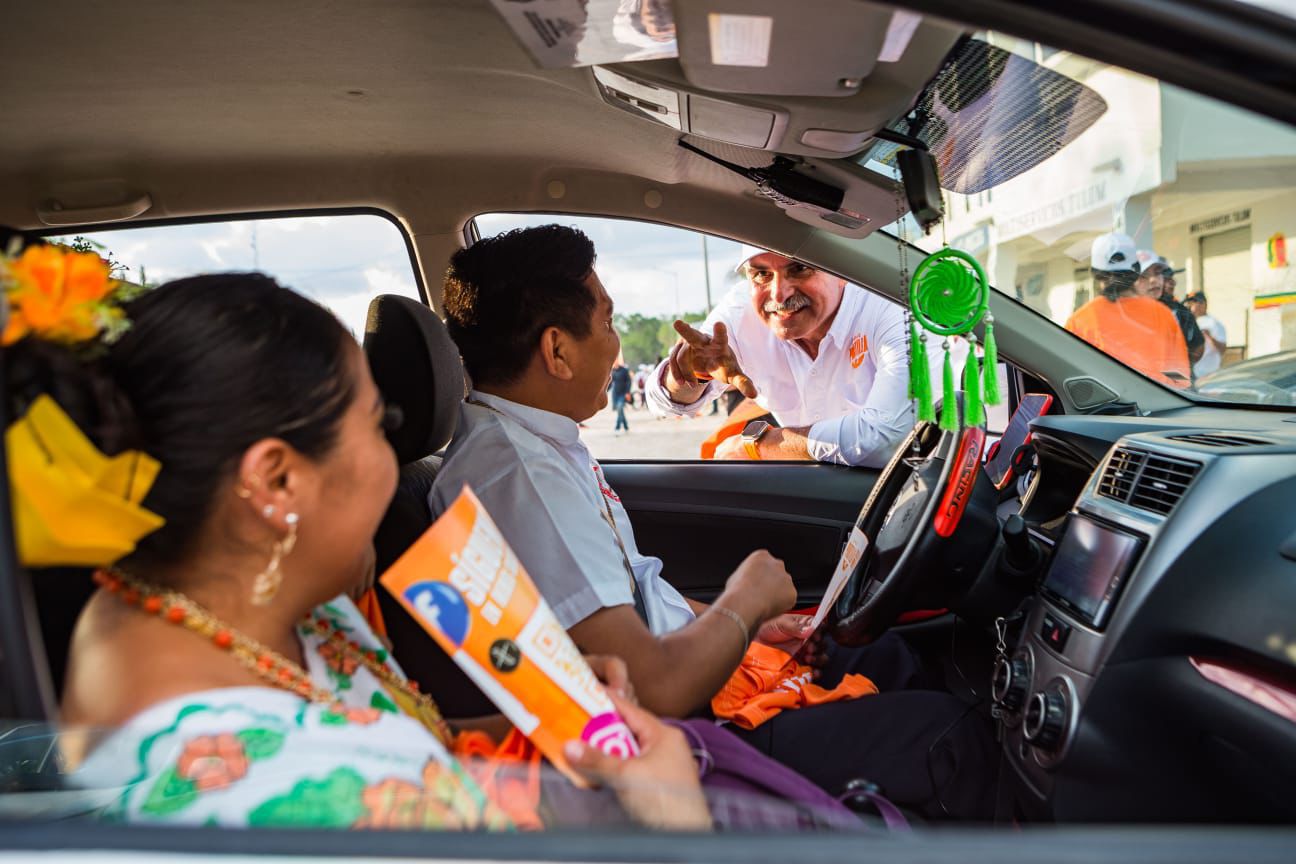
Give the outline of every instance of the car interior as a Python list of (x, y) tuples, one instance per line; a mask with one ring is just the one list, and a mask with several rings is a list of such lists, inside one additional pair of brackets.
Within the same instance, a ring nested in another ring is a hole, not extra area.
[[(452, 253), (477, 239), (483, 213), (595, 216), (666, 225), (775, 250), (903, 304), (912, 267), (953, 238), (961, 202), (1087, 147), (1085, 134), (1114, 109), (1097, 94), (1103, 73), (1074, 82), (1040, 44), (1247, 112), (1291, 137), (1296, 119), (1296, 18), (1280, 10), (1224, 0), (1077, 2), (1062, 10), (1005, 0), (879, 4), (857, 0), (674, 0), (670, 3), (365, 0), (81, 4), (58, 1), (7, 8), (0, 113), (0, 244), (236, 219), (378, 213), (401, 231), (419, 299), (370, 290), (362, 342), (378, 387), (405, 419), (389, 437), (402, 467), (399, 488), (375, 541), (380, 573), (432, 524), (426, 500), (466, 390), (459, 354), (441, 319), (441, 276)], [(710, 601), (756, 542), (787, 562), (802, 607), (818, 605), (853, 526), (875, 540), (832, 613), (833, 635), (850, 644), (898, 631), (971, 709), (995, 718), (1001, 750), (993, 854), (1001, 860), (1056, 848), (1030, 832), (1112, 825), (1231, 825), (1214, 846), (1172, 831), (1114, 855), (1209, 860), (1225, 850), (1274, 861), (1296, 840), (1282, 828), (1296, 819), (1296, 404), (1169, 388), (1063, 329), (1019, 285), (997, 284), (989, 296), (1010, 412), (1035, 393), (1052, 406), (1023, 426), (1012, 477), (996, 485), (983, 465), (1006, 430), (916, 428), (883, 469), (800, 462), (610, 459), (603, 469), (631, 515), (639, 548), (664, 560), (664, 576), (689, 597)], [(52, 728), (72, 625), (94, 586), (85, 573), (24, 571), (16, 560), (6, 504), (0, 511), (0, 739), (13, 753), (0, 759), (0, 849), (62, 844), (201, 851), (175, 832), (48, 834), (51, 819), (93, 824), (84, 800), (41, 798), (62, 788), (51, 746), (22, 745), (24, 730)], [(704, 844), (626, 849), (592, 834), (589, 846), (561, 836), (528, 847), (367, 845), (366, 854), (493, 855), (536, 860), (615, 860), (840, 853), (850, 847)], [(378, 592), (397, 660), (451, 718), (493, 713), (493, 707), (396, 601)], [(1296, 148), (1247, 163), (1246, 195), (1284, 191), (1267, 206), (1296, 233)], [(664, 5), (673, 14), (672, 37), (617, 42), (615, 23)], [(327, 847), (271, 833), (240, 848), (269, 855)], [(1083, 269), (1095, 227), (1060, 222), (1049, 249), (1083, 243)], [(1270, 352), (1296, 348), (1296, 305), (1281, 305), (1282, 323)], [(1237, 207), (1182, 163), (1178, 170), (1223, 209)], [(1111, 836), (1077, 831), (1076, 846), (1102, 855)], [(933, 528), (954, 495), (959, 510), (948, 535)], [(562, 15), (588, 15), (589, 26), (563, 34)], [(987, 31), (1037, 46), (1030, 59)], [(933, 860), (960, 850), (933, 845)]]

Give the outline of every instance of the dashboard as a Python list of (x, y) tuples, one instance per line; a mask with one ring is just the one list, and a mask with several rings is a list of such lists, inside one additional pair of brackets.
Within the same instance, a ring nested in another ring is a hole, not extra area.
[(1032, 423), (1037, 468), (1025, 479), (1019, 510), (1046, 559), (1017, 641), (995, 665), (992, 693), (1002, 718), (1001, 819), (1074, 821), (1291, 821), (1296, 812), (1296, 621), (1296, 415), (1202, 407), (1158, 417), (1045, 416)]

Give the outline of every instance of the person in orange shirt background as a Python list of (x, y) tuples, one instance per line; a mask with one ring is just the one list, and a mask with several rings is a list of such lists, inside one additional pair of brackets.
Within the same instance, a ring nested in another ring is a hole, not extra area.
[(1174, 387), (1186, 387), (1191, 382), (1186, 341), (1173, 313), (1156, 298), (1145, 292), (1150, 283), (1140, 279), (1136, 248), (1133, 239), (1119, 231), (1096, 237), (1091, 250), (1091, 265), (1097, 296), (1075, 312), (1067, 322), (1066, 328), (1114, 358), (1159, 381)]

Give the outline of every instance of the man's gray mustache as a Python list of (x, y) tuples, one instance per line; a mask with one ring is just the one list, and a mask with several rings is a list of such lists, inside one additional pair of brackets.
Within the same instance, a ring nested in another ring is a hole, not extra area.
[(763, 307), (764, 312), (768, 314), (781, 313), (790, 313), (795, 312), (810, 305), (809, 299), (804, 294), (794, 294), (781, 304), (773, 301), (768, 301)]

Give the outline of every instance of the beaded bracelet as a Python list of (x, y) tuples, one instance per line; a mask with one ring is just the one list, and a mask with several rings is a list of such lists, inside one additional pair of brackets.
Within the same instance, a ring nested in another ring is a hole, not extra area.
[(730, 609), (716, 605), (709, 607), (714, 611), (724, 616), (733, 622), (739, 628), (743, 641), (743, 654), (745, 655), (747, 650), (750, 645), (750, 631), (746, 623), (738, 613)]

